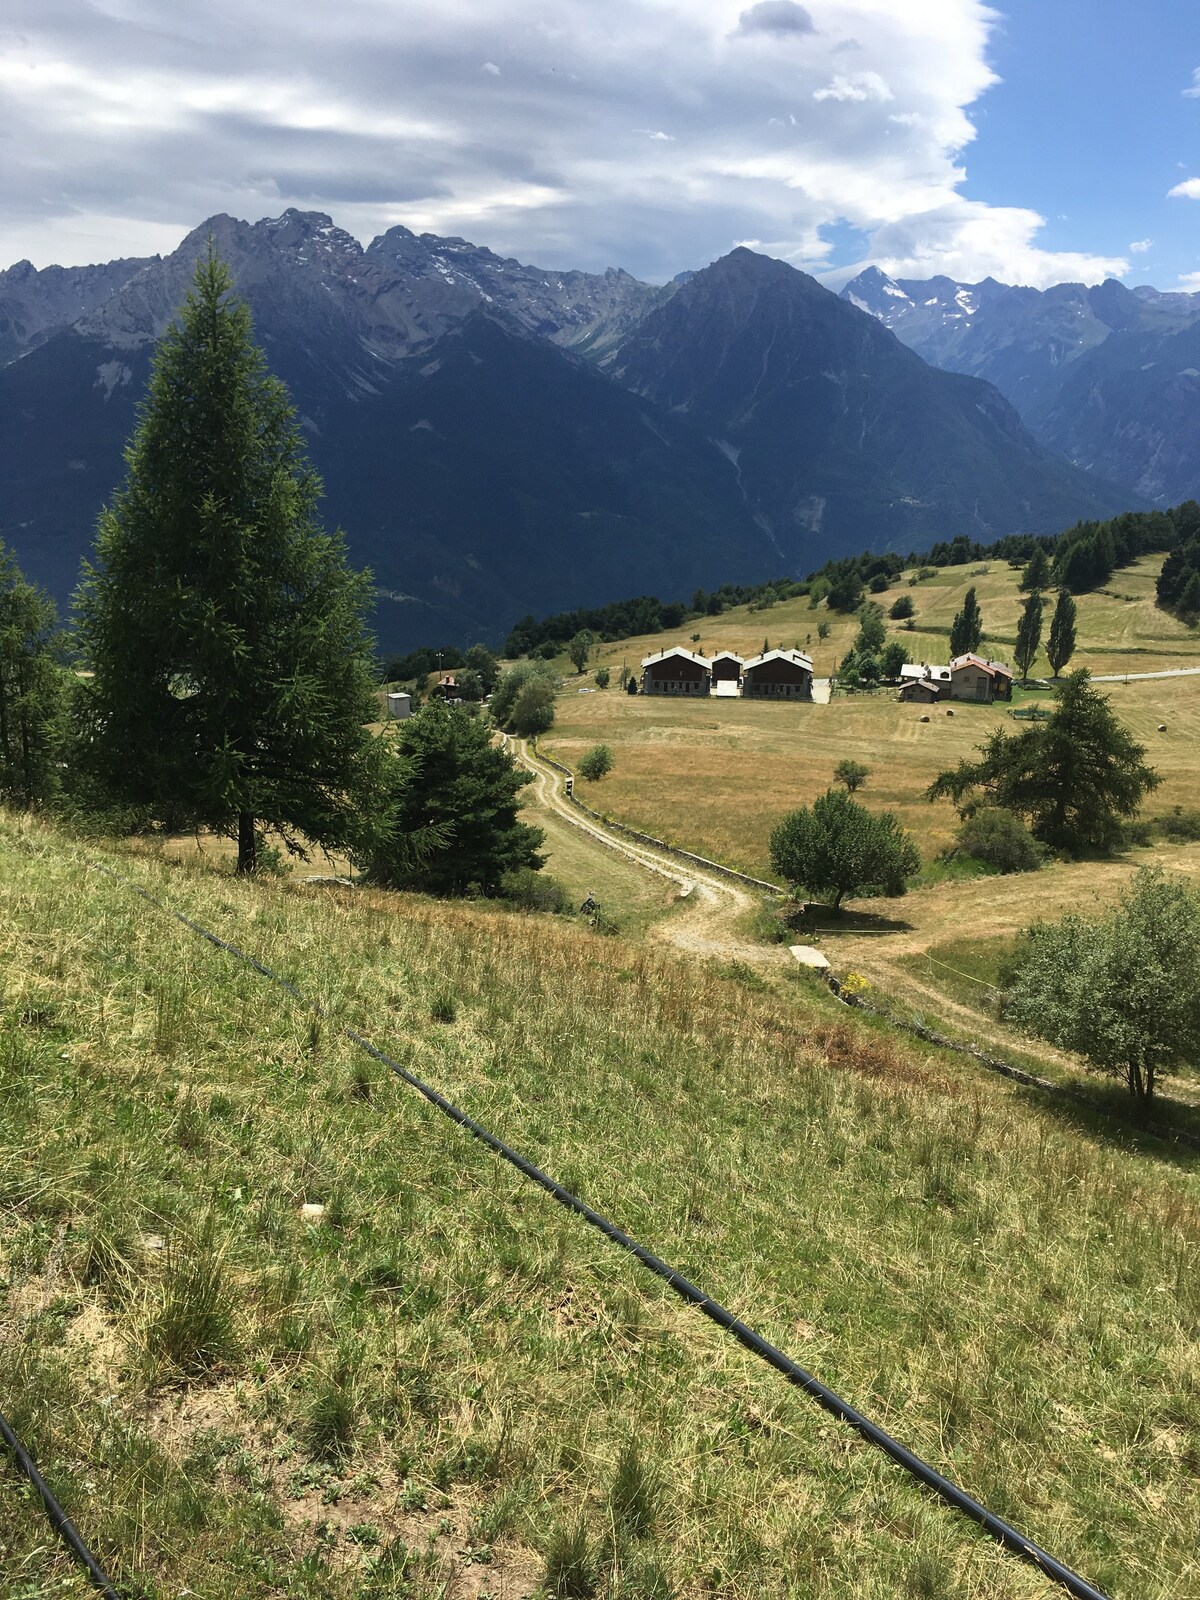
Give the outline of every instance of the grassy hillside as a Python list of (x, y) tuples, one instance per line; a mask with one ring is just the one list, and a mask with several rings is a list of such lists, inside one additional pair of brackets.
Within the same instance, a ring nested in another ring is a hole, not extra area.
[[(851, 756), (872, 768), (860, 798), (872, 808), (891, 808), (914, 833), (927, 859), (949, 844), (958, 821), (950, 803), (928, 804), (922, 795), (937, 772), (969, 754), (996, 724), (1015, 729), (1007, 707), (966, 704), (926, 707), (899, 703), (894, 693), (836, 698), (829, 704), (777, 704), (731, 699), (688, 700), (623, 694), (614, 689), (585, 696), (572, 694), (569, 683), (559, 701), (556, 722), (541, 748), (572, 766), (592, 743), (607, 741), (616, 753), (616, 768), (596, 786), (580, 783), (579, 794), (593, 804), (660, 837), (756, 873), (769, 875), (768, 835), (782, 814), (825, 791), (838, 761)], [(1200, 792), (1200, 676), (1104, 685), (1115, 711), (1145, 745), (1164, 782), (1147, 801), (1146, 814), (1153, 817), (1178, 805), (1193, 807)]]
[[(1113, 575), (1108, 590), (1079, 597), (1079, 650), (1071, 666), (1086, 666), (1095, 673), (1144, 672), (1200, 664), (1200, 633), (1158, 609), (1153, 598), (1163, 556), (1147, 556)], [(809, 649), (818, 677), (835, 671), (858, 627), (855, 618), (831, 612), (823, 602), (814, 609), (805, 596), (752, 611), (743, 605), (718, 616), (692, 620), (675, 634), (657, 634), (601, 646), (597, 661), (618, 668), (626, 660), (633, 669), (644, 655), (674, 643), (689, 644), (691, 633), (700, 633), (699, 647), (709, 655), (728, 647), (744, 655), (757, 653), (766, 637), (771, 644)], [(913, 568), (900, 576), (886, 592), (871, 596), (886, 611), (901, 594), (912, 598), (916, 609), (913, 629), (888, 621), (889, 633), (907, 643), (910, 659), (943, 662), (949, 659), (949, 628), (968, 588), (975, 586), (984, 618), (985, 644), (997, 658), (1009, 660), (1024, 597), (1019, 592), (1020, 571), (995, 561), (944, 568), (910, 586)], [(1033, 676), (1050, 671), (1043, 652), (1033, 667)], [(1048, 633), (1055, 592), (1050, 591), (1044, 633)], [(831, 626), (828, 640), (817, 638), (821, 621)], [(562, 663), (565, 674), (573, 671), (564, 654)]]
[[(1058, 1592), (937, 1504), (342, 1040), (254, 975), (106, 877), (53, 832), (0, 816), (0, 1279), (0, 1397), (104, 1560), (156, 1596), (522, 1597), (551, 1575), (571, 1594), (572, 1551), (605, 1596), (1032, 1598)], [(1112, 1146), (998, 1082), (862, 1027), (798, 975), (780, 992), (554, 922), (365, 892), (315, 891), (127, 857), (132, 877), (271, 963), (428, 1077), (1119, 1600), (1168, 1600), (1199, 1587), (1200, 1196), (1192, 1167), (1156, 1151)], [(11, 1595), (86, 1594), (8, 1468), (0, 1470), (0, 1567)]]

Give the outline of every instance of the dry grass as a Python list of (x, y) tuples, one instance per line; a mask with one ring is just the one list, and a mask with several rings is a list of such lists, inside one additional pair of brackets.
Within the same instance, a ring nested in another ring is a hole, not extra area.
[[(926, 709), (883, 696), (837, 697), (830, 705), (773, 705), (735, 699), (692, 701), (626, 695), (611, 689), (599, 695), (560, 697), (557, 722), (542, 747), (570, 766), (589, 745), (602, 740), (615, 749), (616, 769), (595, 788), (603, 807), (617, 817), (655, 835), (754, 873), (770, 876), (768, 842), (771, 829), (786, 811), (811, 800), (829, 787), (837, 762), (851, 756), (872, 768), (860, 798), (872, 808), (892, 809), (914, 833), (927, 860), (950, 843), (957, 821), (949, 803), (927, 804), (922, 794), (937, 772), (967, 755), (996, 724), (1017, 728), (1003, 708), (956, 704), (952, 718), (943, 706)], [(1116, 712), (1146, 745), (1165, 782), (1147, 803), (1146, 815), (1195, 805), (1200, 794), (1200, 677), (1104, 686)]]
[[(209, 1600), (516, 1599), (552, 1573), (623, 1600), (892, 1600), (899, 1595), (1046, 1600), (1055, 1590), (951, 1515), (379, 1069), (256, 977), (104, 877), (47, 829), (0, 817), (0, 1276), (0, 1397), (116, 1575)], [(288, 974), (423, 1073), (1120, 1600), (1166, 1600), (1196, 1591), (1200, 1193), (1192, 1170), (1112, 1145), (960, 1067), (849, 1021), (799, 978), (779, 994), (562, 923), (363, 891), (324, 894), (133, 859), (137, 880)], [(12, 1479), (0, 1475), (0, 1562), (9, 1594), (85, 1594)], [(455, 1021), (433, 1022), (431, 1008), (450, 989)]]

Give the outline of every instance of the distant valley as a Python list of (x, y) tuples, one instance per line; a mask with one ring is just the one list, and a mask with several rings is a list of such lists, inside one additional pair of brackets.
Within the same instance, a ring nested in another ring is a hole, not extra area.
[(868, 548), (909, 551), (960, 533), (987, 540), (1012, 532), (1054, 532), (1073, 521), (1185, 498), (1200, 487), (1194, 418), (1200, 405), (1200, 297), (1066, 286), (1041, 293), (996, 285), (902, 284), (864, 273), (837, 296), (795, 268), (743, 249), (661, 288), (617, 270), (596, 274), (533, 268), (467, 242), (393, 228), (364, 248), (323, 214), (295, 212), (250, 225), (221, 215), (201, 224), (171, 256), (76, 269), (17, 266), (0, 275), (0, 533), (27, 572), (67, 602), (100, 509), (115, 489), (155, 343), (186, 293), (195, 261), (211, 235), (250, 305), (269, 364), (288, 384), (327, 490), (326, 520), (344, 527), (352, 559), (375, 572), (380, 642), (392, 650), (435, 639), (501, 638), (515, 618), (647, 591), (678, 597), (697, 587), (806, 573), (829, 558)]

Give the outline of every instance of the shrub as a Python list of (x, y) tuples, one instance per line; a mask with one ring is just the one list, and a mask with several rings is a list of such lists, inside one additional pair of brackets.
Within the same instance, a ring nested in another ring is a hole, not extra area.
[(603, 690), (609, 686), (610, 680), (610, 669), (607, 667), (599, 667), (595, 673), (595, 683), (598, 689)]
[(563, 914), (571, 909), (571, 899), (562, 883), (546, 873), (526, 867), (503, 874), (500, 886), (502, 896), (522, 910), (555, 914)]
[(915, 613), (915, 607), (912, 598), (907, 595), (900, 595), (892, 604), (889, 610), (889, 617), (893, 620), (902, 620), (913, 617)]
[(594, 746), (580, 760), (577, 768), (579, 775), (589, 782), (597, 782), (613, 769), (615, 759), (611, 747), (604, 743)]
[(890, 581), (886, 574), (876, 574), (870, 581), (869, 586), (870, 592), (874, 594), (885, 592), (890, 586)]
[(548, 731), (553, 724), (555, 713), (555, 693), (553, 684), (544, 679), (532, 679), (525, 684), (518, 693), (512, 712), (512, 726), (518, 735), (525, 738), (535, 737)]
[(1001, 807), (985, 807), (977, 811), (960, 825), (956, 838), (956, 847), (962, 853), (992, 866), (1002, 874), (1036, 871), (1045, 863), (1048, 853), (1033, 837), (1021, 819), (1014, 813)]
[(1177, 806), (1173, 813), (1159, 819), (1159, 827), (1164, 837), (1175, 842), (1189, 842), (1200, 840), (1200, 811), (1195, 810), (1185, 811)]

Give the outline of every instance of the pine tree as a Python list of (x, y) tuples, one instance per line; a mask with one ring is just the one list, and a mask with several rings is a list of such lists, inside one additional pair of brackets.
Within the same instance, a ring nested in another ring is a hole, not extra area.
[(370, 596), (369, 575), (348, 570), (342, 537), (323, 533), (316, 516), (321, 484), (309, 465), (290, 401), (253, 341), (248, 308), (231, 294), (232, 276), (210, 247), (177, 320), (159, 343), (146, 400), (126, 453), (127, 479), (98, 521), (95, 565), (85, 565), (78, 601), (81, 641), (94, 675), (88, 689), (90, 756), (96, 776), (111, 799), (136, 806), (162, 826), (204, 826), (238, 839), (238, 873), (255, 871), (260, 831), (269, 826), (302, 856), (309, 842), (344, 846), (357, 836), (378, 747), (362, 726), (374, 716), (370, 643), (362, 618)]
[(1045, 551), (1039, 547), (1030, 558), (1023, 571), (1020, 586), (1022, 592), (1036, 591), (1048, 587), (1051, 579), (1051, 569), (1049, 559)]
[(1075, 602), (1070, 592), (1063, 588), (1059, 594), (1052, 620), (1046, 651), (1054, 676), (1058, 677), (1074, 653), (1076, 645), (1076, 624), (1077, 610)]
[(60, 642), (53, 604), (49, 597), (27, 581), (11, 556), (0, 542), (0, 800), (28, 809), (45, 803), (57, 788), (57, 761), (66, 701), (66, 682), (59, 662)]
[(1017, 639), (1014, 651), (1015, 661), (1024, 681), (1028, 680), (1029, 672), (1037, 655), (1041, 640), (1043, 617), (1043, 601), (1040, 593), (1034, 591), (1026, 602), (1018, 626)]
[(972, 586), (965, 595), (962, 609), (956, 613), (951, 627), (950, 644), (950, 654), (952, 659), (965, 654), (978, 651), (982, 640), (982, 616), (976, 598), (976, 588)]

